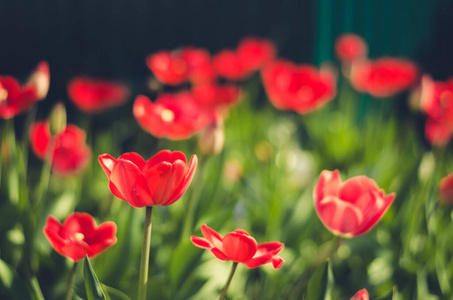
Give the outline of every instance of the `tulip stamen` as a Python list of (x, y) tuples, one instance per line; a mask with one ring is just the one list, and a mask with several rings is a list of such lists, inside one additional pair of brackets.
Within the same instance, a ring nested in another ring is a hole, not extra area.
[(163, 121), (168, 122), (170, 122), (174, 120), (175, 116), (174, 112), (168, 109), (163, 109), (160, 115)]
[(75, 239), (78, 241), (83, 241), (85, 237), (83, 233), (80, 233), (78, 232), (74, 234)]

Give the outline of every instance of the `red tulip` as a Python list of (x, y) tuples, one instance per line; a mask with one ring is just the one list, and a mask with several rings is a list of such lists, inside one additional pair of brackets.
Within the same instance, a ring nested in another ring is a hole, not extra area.
[(211, 80), (215, 75), (210, 67), (211, 59), (209, 52), (203, 49), (194, 48), (189, 46), (176, 51), (161, 51), (147, 57), (146, 64), (156, 77), (160, 81), (165, 84), (172, 85), (177, 85), (190, 80), (198, 83)]
[(161, 51), (147, 57), (146, 61), (147, 67), (151, 70), (158, 80), (166, 84), (171, 85), (177, 85), (186, 81), (188, 76), (188, 70), (186, 62), (182, 58), (167, 51)]
[(428, 118), (425, 125), (425, 136), (428, 142), (433, 145), (438, 146), (444, 146), (448, 143), (450, 139), (452, 134), (449, 128), (446, 127), (446, 125), (431, 118)]
[(274, 60), (276, 56), (276, 48), (273, 42), (269, 40), (251, 37), (246, 37), (240, 41), (237, 49), (237, 53), (240, 60), (245, 71), (250, 73), (256, 71), (260, 69)]
[(264, 264), (271, 263), (275, 269), (279, 269), (285, 261), (277, 255), (284, 247), (284, 244), (276, 241), (267, 243), (257, 244), (256, 240), (245, 231), (239, 229), (227, 234), (222, 238), (218, 233), (203, 223), (201, 230), (204, 238), (191, 236), (191, 240), (196, 247), (209, 250), (219, 259), (223, 261), (230, 260), (239, 263), (243, 263), (248, 268), (255, 268)]
[(240, 98), (241, 93), (240, 89), (236, 86), (232, 85), (222, 85), (211, 83), (203, 84), (193, 87), (192, 92), (193, 96), (197, 103), (205, 109), (216, 111), (221, 113), (236, 103), (237, 103)]
[(380, 189), (373, 180), (363, 176), (354, 177), (344, 182), (341, 181), (338, 170), (332, 171), (324, 170), (321, 174), (315, 187), (313, 193), (315, 209), (322, 222), (333, 234), (349, 238), (364, 234), (372, 228), (382, 217), (390, 206), (393, 201), (395, 194), (384, 195), (384, 191)]
[(212, 66), (210, 53), (206, 50), (197, 48), (189, 47), (183, 47), (179, 52), (180, 57), (186, 62), (188, 69), (188, 78), (192, 83), (197, 84), (211, 82), (215, 79), (216, 75), (213, 66)]
[(453, 78), (446, 81), (435, 81), (428, 75), (424, 75), (422, 78), (421, 83), (418, 89), (419, 100), (419, 104), (424, 113), (427, 115), (427, 119), (425, 127), (425, 134), (426, 138), (432, 145), (443, 146), (447, 144), (453, 131)]
[(115, 81), (103, 80), (86, 77), (77, 77), (72, 79), (68, 85), (68, 94), (71, 101), (81, 110), (85, 112), (98, 112), (113, 107), (118, 106), (125, 103), (129, 97), (130, 91), (126, 85)]
[(47, 93), (48, 87), (50, 80), (50, 75), (48, 65), (46, 62), (39, 63), (36, 71), (31, 76), (29, 80), (25, 85), (21, 86), (17, 79), (11, 76), (0, 76), (0, 117), (4, 119), (9, 119), (17, 115), (27, 111), (33, 106), (35, 102), (45, 97)]
[(439, 193), (441, 200), (445, 203), (453, 204), (453, 173), (452, 173), (447, 176), (441, 179), (440, 183), (439, 184)]
[(133, 114), (142, 128), (150, 133), (154, 136), (160, 138), (166, 138), (176, 140), (189, 138), (208, 124), (212, 118), (211, 114), (200, 106), (189, 92), (183, 92), (176, 94), (172, 94), (166, 93), (159, 96), (153, 104), (146, 96), (138, 96), (135, 101), (133, 109)]
[(223, 50), (216, 54), (213, 58), (213, 65), (216, 73), (220, 76), (230, 80), (242, 80), (250, 75), (250, 71), (245, 68), (240, 57), (235, 51), (231, 50)]
[(187, 164), (186, 157), (182, 152), (176, 151), (162, 150), (146, 162), (138, 153), (126, 153), (122, 155), (117, 159), (107, 154), (99, 155), (99, 161), (104, 171), (109, 179), (109, 186), (111, 191), (114, 195), (122, 200), (126, 201), (134, 207), (155, 206), (162, 206), (169, 205), (177, 201), (185, 192), (189, 186), (193, 178), (198, 160), (196, 155), (192, 155), (190, 162)]
[(366, 92), (375, 97), (389, 97), (407, 89), (414, 84), (418, 76), (418, 71), (416, 65), (412, 62), (408, 60), (388, 57), (384, 57), (374, 61), (357, 62), (352, 67), (350, 79), (355, 89), (362, 92)]
[(52, 170), (56, 173), (62, 176), (76, 174), (84, 170), (87, 166), (91, 156), (91, 149), (85, 144), (86, 135), (84, 131), (74, 125), (67, 125), (61, 132), (54, 136), (51, 135), (48, 121), (41, 121), (32, 124), (30, 131), (30, 141), (31, 147), (36, 156), (42, 159), (44, 159), (49, 153), (52, 165)]
[(293, 110), (301, 114), (310, 112), (324, 105), (333, 99), (336, 93), (336, 86), (335, 77), (330, 71), (318, 70), (311, 66), (307, 65), (296, 65), (287, 61), (281, 60), (273, 63), (263, 69), (262, 74), (263, 83), (269, 99), (276, 108), (284, 110)]
[(369, 300), (369, 295), (366, 289), (361, 289), (363, 290), (358, 291), (354, 296), (349, 299), (351, 300)]
[(82, 259), (87, 255), (90, 257), (96, 256), (117, 242), (116, 234), (117, 228), (115, 222), (105, 222), (97, 226), (94, 218), (90, 215), (86, 213), (80, 213), (76, 212), (67, 217), (62, 225), (57, 219), (52, 216), (48, 216), (46, 225), (44, 228), (44, 233), (54, 249), (62, 255), (71, 259), (76, 262)]
[(350, 33), (341, 35), (336, 41), (335, 44), (335, 51), (338, 58), (344, 63), (350, 64), (355, 61), (361, 59), (366, 58), (368, 50), (367, 43), (360, 36)]

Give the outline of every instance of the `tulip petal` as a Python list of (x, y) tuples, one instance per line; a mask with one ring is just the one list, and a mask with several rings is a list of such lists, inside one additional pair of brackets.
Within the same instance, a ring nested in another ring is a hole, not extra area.
[(138, 154), (134, 152), (128, 152), (130, 153), (125, 153), (121, 155), (118, 159), (119, 160), (126, 160), (131, 162), (137, 166), (139, 170), (143, 170), (143, 168), (146, 162), (143, 158), (143, 157)]
[(137, 207), (149, 206), (153, 205), (153, 201), (145, 179), (142, 174), (138, 167), (132, 162), (127, 160), (118, 160), (113, 169), (111, 173), (110, 178), (111, 183), (115, 185), (119, 192), (124, 196), (124, 200), (131, 204), (132, 206)]
[(223, 252), (216, 248), (212, 248), (211, 250), (210, 248), (211, 253), (215, 255), (218, 259), (223, 261), (230, 260), (230, 258), (225, 254)]
[(358, 291), (354, 296), (349, 299), (351, 300), (369, 300), (369, 295), (366, 289), (361, 289), (363, 290)]
[(365, 176), (357, 176), (345, 181), (341, 186), (339, 193), (339, 198), (344, 201), (351, 203), (363, 210), (367, 207), (370, 202), (371, 192), (379, 190), (379, 188), (375, 182), (375, 181)]
[(320, 175), (317, 183), (314, 189), (313, 195), (315, 202), (315, 204), (320, 201), (324, 198), (329, 195), (334, 196), (338, 195), (340, 189), (341, 181), (338, 170), (332, 171), (324, 170)]
[(360, 227), (358, 227), (354, 233), (354, 235), (360, 235), (365, 233), (372, 229), (376, 225), (386, 212), (389, 208), (393, 201), (395, 197), (395, 193), (393, 193), (383, 197), (376, 192), (375, 196), (377, 200), (375, 205), (370, 208), (370, 209), (363, 212), (364, 220)]
[(99, 155), (98, 160), (103, 170), (109, 179), (112, 170), (117, 160), (110, 155), (108, 154), (101, 154), (103, 155)]
[(363, 219), (362, 212), (356, 207), (347, 202), (341, 200), (336, 197), (328, 196), (318, 203), (316, 207), (317, 214), (324, 225), (335, 234), (340, 235), (347, 237), (351, 237), (352, 233), (360, 226)]
[(212, 249), (213, 247), (213, 246), (208, 240), (204, 238), (198, 237), (192, 235), (190, 239), (191, 239), (192, 243), (196, 246), (203, 249)]
[(201, 226), (201, 230), (204, 237), (216, 248), (220, 249), (221, 251), (223, 250), (222, 245), (222, 239), (221, 235), (211, 228), (204, 224)]
[(169, 205), (171, 204), (178, 200), (187, 190), (193, 179), (198, 162), (198, 159), (196, 155), (192, 155), (190, 162), (189, 162), (187, 171), (179, 186), (175, 189), (173, 194), (170, 198), (169, 202), (165, 205)]
[(187, 163), (186, 158), (184, 154), (180, 151), (175, 151), (171, 152), (170, 150), (162, 150), (159, 152), (147, 161), (146, 164), (143, 169), (143, 173), (150, 169), (156, 165), (162, 162), (168, 162), (173, 163), (179, 160), (183, 161), (185, 165)]
[(255, 254), (257, 250), (257, 244), (254, 238), (250, 236), (241, 234), (236, 232), (232, 232), (224, 236), (222, 240), (222, 250), (225, 255), (231, 260), (237, 262), (244, 262), (250, 260)]
[(38, 158), (43, 159), (45, 158), (52, 138), (50, 131), (48, 122), (43, 121), (37, 122), (31, 125), (30, 132), (30, 144), (33, 151)]

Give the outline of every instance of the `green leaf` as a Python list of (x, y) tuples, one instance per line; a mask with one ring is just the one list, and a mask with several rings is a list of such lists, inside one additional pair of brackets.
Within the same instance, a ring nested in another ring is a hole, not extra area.
[(14, 276), (15, 271), (6, 263), (2, 260), (0, 258), (0, 279), (4, 286), (8, 288), (11, 288), (13, 282)]
[(131, 300), (128, 296), (119, 290), (116, 289), (112, 287), (110, 287), (102, 283), (101, 284), (102, 288), (108, 298), (108, 299), (115, 300)]
[(108, 299), (105, 295), (100, 282), (99, 281), (94, 271), (87, 255), (85, 257), (83, 270), (85, 286), (87, 294), (88, 300)]
[(180, 287), (183, 283), (190, 275), (193, 270), (196, 266), (203, 252), (197, 248), (189, 241), (184, 241), (179, 244), (175, 250), (170, 263), (170, 267), (169, 272), (171, 280), (172, 286), (175, 288)]
[(319, 267), (311, 277), (308, 282), (306, 294), (304, 300), (324, 300), (327, 294), (329, 286), (330, 276), (329, 277), (330, 262), (326, 261)]

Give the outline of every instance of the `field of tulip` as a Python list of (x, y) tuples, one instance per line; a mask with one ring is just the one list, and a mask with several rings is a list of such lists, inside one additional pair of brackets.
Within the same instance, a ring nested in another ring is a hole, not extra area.
[(235, 48), (212, 53), (205, 49), (189, 46), (149, 54), (144, 61), (150, 72), (141, 91), (124, 81), (81, 76), (73, 78), (67, 85), (68, 103), (78, 110), (68, 115), (63, 101), (56, 104), (46, 119), (35, 117), (52, 84), (52, 66), (42, 60), (28, 78), (16, 78), (16, 74), (0, 75), (0, 299), (288, 299), (394, 299), (453, 299), (453, 158), (450, 141), (453, 130), (453, 79), (438, 82), (422, 72), (416, 62), (403, 57), (369, 57), (367, 41), (354, 33), (339, 35), (335, 45), (336, 61), (318, 65), (299, 64), (279, 55), (276, 44), (270, 39), (244, 36)]

